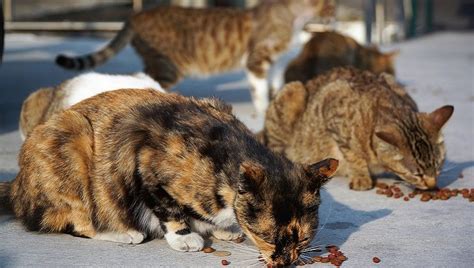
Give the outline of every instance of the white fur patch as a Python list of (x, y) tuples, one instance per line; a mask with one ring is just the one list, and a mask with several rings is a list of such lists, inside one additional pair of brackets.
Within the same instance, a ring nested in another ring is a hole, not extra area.
[(252, 97), (255, 108), (258, 114), (264, 115), (269, 104), (269, 88), (268, 81), (264, 78), (260, 78), (256, 77), (253, 73), (249, 72), (247, 72), (247, 76), (250, 83), (254, 90), (252, 94)]
[(66, 97), (63, 101), (63, 108), (67, 108), (83, 100), (101, 93), (114, 90), (126, 88), (143, 89), (154, 89), (161, 92), (165, 92), (159, 84), (147, 75), (143, 73), (138, 73), (134, 75), (113, 75), (91, 72), (76, 77), (66, 82), (63, 89)]
[(211, 221), (217, 226), (221, 228), (229, 227), (237, 223), (235, 214), (233, 208), (224, 208), (226, 209), (221, 209), (217, 214)]
[(190, 233), (185, 235), (180, 235), (172, 232), (165, 234), (165, 238), (172, 249), (183, 252), (188, 251), (200, 251), (204, 246), (204, 240), (199, 234), (195, 233)]
[(158, 218), (153, 212), (152, 210), (147, 207), (144, 203), (141, 203), (139, 207), (138, 208), (139, 217), (138, 221), (141, 229), (148, 231), (146, 232), (150, 234), (151, 234), (155, 237), (159, 237), (163, 236), (164, 233), (160, 225), (160, 222)]
[(216, 226), (203, 221), (192, 219), (189, 223), (189, 227), (190, 227), (192, 231), (196, 232), (203, 235), (206, 235), (212, 231), (216, 229)]

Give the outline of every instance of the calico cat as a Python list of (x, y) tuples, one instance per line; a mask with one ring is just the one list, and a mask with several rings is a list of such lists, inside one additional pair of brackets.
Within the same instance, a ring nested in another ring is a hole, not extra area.
[(282, 155), (274, 153), (256, 140), (254, 136), (231, 112), (230, 107), (214, 99), (197, 100), (173, 94), (166, 94), (151, 90), (137, 90), (123, 89), (104, 93), (85, 100), (53, 116), (45, 123), (35, 128), (24, 143), (19, 156), (20, 171), (11, 186), (11, 202), (16, 216), (31, 230), (46, 232), (66, 232), (95, 239), (127, 243), (140, 243), (146, 238), (164, 237), (172, 248), (179, 251), (199, 251), (203, 246), (203, 235), (209, 233), (218, 239), (231, 240), (244, 234), (254, 242), (269, 265), (291, 264), (297, 259), (301, 250), (312, 241), (318, 224), (318, 208), (320, 204), (320, 189), (337, 169), (338, 161), (330, 158), (311, 165), (294, 164)]
[(159, 7), (133, 15), (114, 39), (104, 48), (97, 52), (79, 57), (57, 56), (56, 63), (65, 68), (80, 70), (94, 67), (104, 63), (122, 49), (128, 42), (132, 44), (144, 62), (146, 72), (168, 90), (184, 77), (196, 75), (211, 75), (244, 66), (252, 89), (252, 98), (257, 111), (263, 114), (268, 105), (269, 95), (267, 72), (279, 54), (286, 50), (295, 31), (302, 29), (304, 24), (315, 16), (332, 16), (334, 12), (333, 0), (266, 0), (252, 9), (220, 8), (196, 9), (171, 6), (167, 7)]
[(19, 131), (23, 141), (36, 126), (45, 122), (54, 114), (75, 104), (85, 99), (103, 92), (124, 88), (149, 89), (154, 89), (163, 92), (165, 92), (159, 84), (144, 73), (139, 73), (132, 75), (113, 75), (90, 72), (68, 80), (55, 87), (42, 88), (30, 94), (23, 103), (20, 115)]
[(334, 157), (341, 160), (339, 174), (351, 177), (350, 187), (355, 190), (367, 190), (374, 186), (370, 175), (387, 171), (392, 172), (404, 180), (420, 189), (429, 189), (434, 188), (445, 158), (445, 148), (441, 130), (453, 113), (453, 106), (444, 106), (430, 113), (419, 113), (415, 103), (402, 87), (397, 84), (393, 76), (386, 74), (376, 75), (366, 71), (362, 71), (351, 68), (337, 68), (310, 81), (304, 86), (300, 81), (287, 84), (271, 103), (266, 115), (264, 130), (259, 134), (262, 141), (272, 150), (285, 154), (290, 160), (301, 163), (309, 163), (322, 157)]
[(375, 47), (366, 47), (359, 44), (352, 38), (335, 32), (328, 31), (328, 32), (315, 32), (312, 37), (305, 45), (302, 51), (287, 67), (285, 74), (285, 82), (300, 81), (304, 83), (317, 76), (336, 67), (345, 67), (349, 66), (379, 74), (384, 72), (394, 74), (394, 58), (398, 55), (398, 51), (387, 53), (382, 53)]

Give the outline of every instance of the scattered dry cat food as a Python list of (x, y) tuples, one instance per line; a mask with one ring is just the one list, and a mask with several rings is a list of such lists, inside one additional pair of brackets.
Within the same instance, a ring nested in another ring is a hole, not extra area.
[(434, 190), (427, 191), (415, 190), (407, 195), (406, 197), (404, 192), (396, 185), (389, 185), (381, 182), (376, 184), (377, 189), (375, 194), (384, 195), (389, 198), (393, 198), (398, 199), (402, 197), (404, 201), (409, 201), (410, 198), (414, 198), (418, 195), (420, 195), (420, 201), (424, 202), (440, 200), (448, 200), (453, 197), (460, 195), (464, 198), (469, 200), (469, 202), (474, 202), (474, 188), (469, 189), (465, 188), (461, 189), (455, 189), (445, 188)]
[(232, 255), (231, 254), (231, 252), (227, 251), (215, 251), (214, 253), (213, 251), (213, 255), (220, 257), (224, 257)]
[(347, 260), (347, 257), (340, 251), (338, 247), (333, 245), (330, 245), (326, 247), (329, 253), (328, 256), (324, 257), (325, 256), (316, 256), (312, 258), (310, 262), (306, 262), (306, 264), (309, 264), (317, 262), (324, 263), (330, 263), (335, 266), (341, 266), (343, 262)]
[(230, 264), (230, 262), (224, 259), (221, 261), (221, 264), (224, 266), (226, 266)]
[(380, 258), (376, 257), (373, 257), (372, 261), (375, 263), (377, 263), (377, 264), (381, 262)]
[(215, 251), (215, 249), (211, 247), (205, 247), (201, 250), (205, 253), (211, 253)]

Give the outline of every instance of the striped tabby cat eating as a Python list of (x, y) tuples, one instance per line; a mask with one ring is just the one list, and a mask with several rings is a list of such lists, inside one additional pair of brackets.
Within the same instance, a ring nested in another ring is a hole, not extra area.
[(351, 68), (337, 68), (312, 80), (305, 85), (300, 82), (289, 83), (278, 94), (267, 111), (264, 129), (259, 135), (263, 142), (274, 151), (282, 153), (293, 161), (301, 163), (310, 163), (316, 159), (327, 157), (334, 157), (341, 160), (340, 174), (350, 177), (350, 187), (355, 190), (367, 190), (373, 187), (371, 175), (388, 171), (394, 173), (407, 182), (421, 189), (431, 189), (435, 187), (445, 158), (445, 147), (441, 130), (453, 113), (453, 106), (443, 106), (430, 113), (419, 112), (414, 101), (402, 87), (396, 83), (394, 77), (387, 74), (375, 75), (366, 71), (361, 71)]

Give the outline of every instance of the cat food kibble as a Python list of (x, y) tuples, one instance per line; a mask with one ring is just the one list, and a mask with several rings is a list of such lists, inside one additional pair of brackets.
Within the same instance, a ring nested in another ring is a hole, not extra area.
[(420, 195), (420, 201), (425, 202), (432, 201), (436, 201), (440, 200), (445, 201), (457, 196), (461, 195), (465, 199), (466, 199), (470, 202), (474, 202), (474, 188), (468, 189), (469, 188), (457, 189), (443, 188), (434, 190), (424, 191), (416, 189), (412, 192), (406, 195), (401, 188), (395, 185), (389, 185), (381, 182), (376, 184), (377, 189), (375, 194), (384, 195), (388, 198), (400, 199), (402, 196), (404, 201), (408, 201), (412, 198), (414, 198), (418, 195)]
[(328, 256), (316, 256), (312, 258), (304, 264), (321, 263), (330, 263), (335, 266), (341, 266), (343, 262), (347, 260), (347, 257), (341, 252), (337, 246), (331, 245), (325, 246), (328, 251)]
[(221, 261), (221, 264), (224, 266), (226, 266), (230, 264), (230, 262), (224, 259), (224, 260)]
[(380, 258), (376, 257), (373, 257), (372, 261), (375, 263), (380, 263), (381, 262)]
[(211, 247), (205, 247), (201, 250), (205, 253), (211, 253), (215, 251), (215, 249)]

